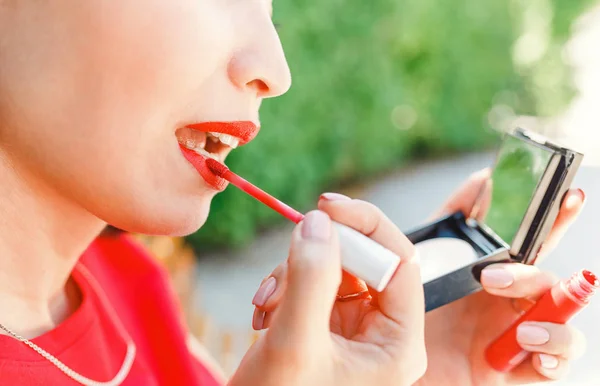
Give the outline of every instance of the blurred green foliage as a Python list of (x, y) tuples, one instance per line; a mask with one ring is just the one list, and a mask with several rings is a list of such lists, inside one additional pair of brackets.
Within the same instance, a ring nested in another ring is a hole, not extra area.
[[(452, 152), (477, 150), (497, 143), (498, 135), (490, 129), (489, 112), (494, 105), (504, 106), (499, 110), (523, 114), (551, 114), (566, 104), (571, 96), (568, 68), (561, 61), (561, 48), (569, 34), (571, 24), (591, 0), (498, 0), (476, 1), (388, 0), (366, 1), (330, 0), (307, 2), (275, 0), (274, 22), (281, 24), (280, 35), (293, 76), (293, 86), (285, 96), (263, 102), (261, 113), (262, 131), (255, 141), (231, 154), (227, 163), (237, 173), (301, 211), (314, 208), (319, 194), (349, 182), (400, 167), (413, 158)], [(251, 241), (259, 229), (287, 220), (232, 187), (214, 199), (209, 220), (201, 230), (187, 238), (197, 250), (226, 245), (236, 247)], [(513, 64), (513, 47), (524, 34), (544, 36), (546, 50), (518, 65)]]

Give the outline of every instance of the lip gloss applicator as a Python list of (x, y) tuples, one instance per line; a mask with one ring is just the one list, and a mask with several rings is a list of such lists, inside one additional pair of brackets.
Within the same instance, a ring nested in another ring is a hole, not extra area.
[[(332, 221), (339, 234), (342, 266), (349, 273), (365, 281), (367, 285), (380, 292), (386, 287), (397, 268), (400, 262), (400, 257), (373, 240), (353, 229), (337, 222)], [(208, 158), (206, 162), (207, 167), (216, 175), (228, 181), (238, 188), (279, 213), (286, 218), (298, 224), (304, 218), (303, 214), (275, 198), (231, 171), (227, 166), (213, 159)]]
[(589, 304), (591, 298), (600, 287), (600, 279), (590, 271), (583, 270), (576, 273), (568, 279), (560, 281), (549, 290), (525, 313), (500, 336), (489, 345), (485, 352), (485, 357), (491, 367), (500, 372), (509, 372), (529, 357), (530, 352), (524, 350), (517, 342), (517, 329), (520, 324), (526, 321), (532, 321), (558, 323), (563, 324), (567, 322), (580, 311)]

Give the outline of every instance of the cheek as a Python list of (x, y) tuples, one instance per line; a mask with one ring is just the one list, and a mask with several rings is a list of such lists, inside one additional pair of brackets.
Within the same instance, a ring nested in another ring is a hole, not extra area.
[(91, 0), (76, 6), (65, 6), (53, 2), (45, 3), (47, 8), (40, 7), (35, 29), (27, 19), (14, 24), (21, 30), (14, 32), (8, 44), (7, 57), (14, 57), (2, 71), (8, 74), (2, 82), (23, 126), (30, 132), (22, 135), (35, 134), (40, 143), (50, 135), (69, 145), (89, 144), (107, 139), (139, 144), (142, 135), (147, 139), (173, 133), (176, 124), (190, 117), (178, 116), (184, 111), (188, 112), (201, 109), (199, 100), (218, 91), (209, 89), (214, 77), (226, 77), (225, 67), (235, 45), (229, 15), (217, 6), (220, 1), (181, 0), (176, 3), (154, 0), (144, 1), (144, 11), (140, 12), (138, 1), (110, 2)]
[[(181, 156), (174, 134), (177, 124), (188, 117), (178, 115), (210, 90), (203, 89), (209, 78), (225, 66), (233, 42), (227, 32), (229, 22), (221, 10), (209, 8), (211, 2), (183, 1), (176, 3), (155, 0), (144, 3), (144, 12), (140, 12), (138, 1), (108, 2), (89, 1), (78, 7), (49, 9), (42, 21), (61, 20), (60, 25), (39, 25), (38, 32), (22, 33), (25, 38), (20, 44), (21, 56), (36, 59), (24, 61), (25, 65), (14, 60), (13, 79), (28, 79), (28, 83), (15, 80), (8, 90), (15, 103), (13, 125), (19, 129), (11, 139), (23, 161), (47, 181), (100, 218), (120, 228), (143, 233), (179, 234), (193, 232), (205, 221), (213, 194)], [(43, 44), (36, 43), (43, 34)], [(93, 4), (103, 9), (93, 9)]]

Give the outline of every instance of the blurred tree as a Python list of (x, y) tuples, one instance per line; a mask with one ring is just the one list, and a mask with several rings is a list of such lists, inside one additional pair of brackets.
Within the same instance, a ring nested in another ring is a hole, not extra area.
[[(398, 167), (409, 159), (448, 152), (477, 150), (496, 143), (498, 136), (490, 126), (488, 114), (494, 106), (506, 114), (551, 114), (565, 105), (571, 95), (569, 71), (560, 59), (561, 47), (568, 37), (571, 23), (592, 0), (490, 0), (486, 1), (458, 0), (449, 2), (426, 0), (328, 1), (298, 2), (281, 0), (275, 3), (274, 21), (281, 25), (280, 34), (293, 76), (293, 87), (285, 96), (262, 103), (261, 118), (263, 130), (253, 143), (232, 153), (227, 162), (233, 170), (301, 211), (313, 208), (320, 193), (346, 182)], [(223, 245), (240, 246), (251, 240), (260, 228), (282, 220), (278, 215), (231, 187), (215, 198), (208, 223), (188, 239), (197, 250)]]

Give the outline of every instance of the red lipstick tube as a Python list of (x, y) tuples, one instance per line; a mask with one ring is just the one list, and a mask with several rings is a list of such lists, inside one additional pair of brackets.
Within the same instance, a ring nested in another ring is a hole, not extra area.
[(523, 350), (517, 341), (517, 326), (526, 321), (532, 321), (547, 322), (563, 324), (567, 322), (576, 314), (589, 304), (591, 298), (600, 286), (598, 278), (591, 271), (583, 270), (574, 274), (571, 278), (560, 281), (549, 290), (537, 301), (535, 305), (524, 314), (499, 337), (489, 345), (484, 355), (491, 367), (500, 372), (509, 372), (525, 360), (531, 353)]

